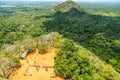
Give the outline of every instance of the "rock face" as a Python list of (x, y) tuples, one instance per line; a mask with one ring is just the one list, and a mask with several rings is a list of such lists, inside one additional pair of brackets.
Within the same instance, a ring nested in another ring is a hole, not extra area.
[[(0, 60), (0, 75), (7, 78), (12, 71), (12, 69), (11, 68), (15, 66), (15, 64), (11, 59), (7, 58), (3, 58), (1, 59)], [(0, 79), (0, 80), (4, 80), (5, 79)]]
[(54, 9), (54, 11), (58, 12), (56, 11), (65, 12), (66, 12), (70, 10), (71, 8), (75, 8), (79, 10), (81, 10), (81, 9), (80, 5), (76, 3), (71, 0), (68, 0), (64, 2), (57, 5)]
[(53, 43), (54, 39), (57, 35), (57, 33), (56, 32), (52, 32), (47, 35), (43, 37), (42, 37), (41, 41), (42, 43), (47, 45), (53, 47)]

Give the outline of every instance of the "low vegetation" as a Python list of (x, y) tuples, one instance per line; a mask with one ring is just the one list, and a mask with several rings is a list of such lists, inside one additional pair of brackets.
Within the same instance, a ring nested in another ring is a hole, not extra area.
[(60, 49), (60, 51), (56, 57), (55, 58), (55, 71), (58, 75), (63, 76), (68, 79), (77, 80), (94, 80), (98, 79), (103, 80), (119, 80), (120, 78), (120, 74), (114, 70), (115, 69), (110, 66), (111, 65), (106, 64), (102, 61), (96, 56), (91, 52), (80, 45), (77, 44), (71, 40), (66, 40), (61, 44), (63, 44)]

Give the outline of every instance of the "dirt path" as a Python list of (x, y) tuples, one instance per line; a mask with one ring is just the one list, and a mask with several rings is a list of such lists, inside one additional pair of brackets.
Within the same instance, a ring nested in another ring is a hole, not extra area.
[[(56, 54), (56, 50), (57, 52), (58, 50), (54, 48), (50, 49), (47, 51), (49, 52), (43, 55), (38, 53), (38, 50), (37, 50), (29, 55), (27, 57), (25, 60), (20, 60), (21, 65), (22, 66), (10, 75), (9, 80), (65, 80), (59, 77), (55, 77), (53, 76), (55, 76), (54, 72), (54, 68), (42, 68), (47, 66), (52, 67), (54, 66), (54, 58)], [(55, 78), (50, 78), (53, 77)], [(36, 68), (35, 66), (36, 64)]]

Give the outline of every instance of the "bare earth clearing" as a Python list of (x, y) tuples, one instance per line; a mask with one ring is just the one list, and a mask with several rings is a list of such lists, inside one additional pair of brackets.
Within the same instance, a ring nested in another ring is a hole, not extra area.
[(42, 55), (41, 53), (40, 55), (37, 49), (35, 52), (31, 53), (27, 56), (25, 60), (20, 60), (21, 65), (22, 66), (10, 75), (9, 80), (64, 80), (63, 78), (57, 77), (55, 75), (53, 65), (54, 67), (54, 58), (56, 55), (56, 53), (58, 50), (54, 48), (50, 49), (49, 48), (48, 52)]

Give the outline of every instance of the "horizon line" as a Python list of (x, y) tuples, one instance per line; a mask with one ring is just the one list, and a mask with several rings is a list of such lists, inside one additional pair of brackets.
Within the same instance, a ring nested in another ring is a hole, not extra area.
[[(58, 0), (60, 1), (56, 0), (57, 1), (53, 0), (43, 0), (45, 1), (39, 0), (16, 0), (18, 1), (14, 0), (0, 0), (0, 1), (5, 2), (64, 2), (66, 0)], [(89, 2), (94, 3), (98, 2), (105, 3), (103, 2), (113, 3), (116, 2), (114, 3), (119, 2), (120, 2), (120, 1), (100, 1), (99, 0), (97, 1), (92, 0), (94, 1), (87, 0), (81, 1), (82, 0), (77, 0), (73, 2)]]

